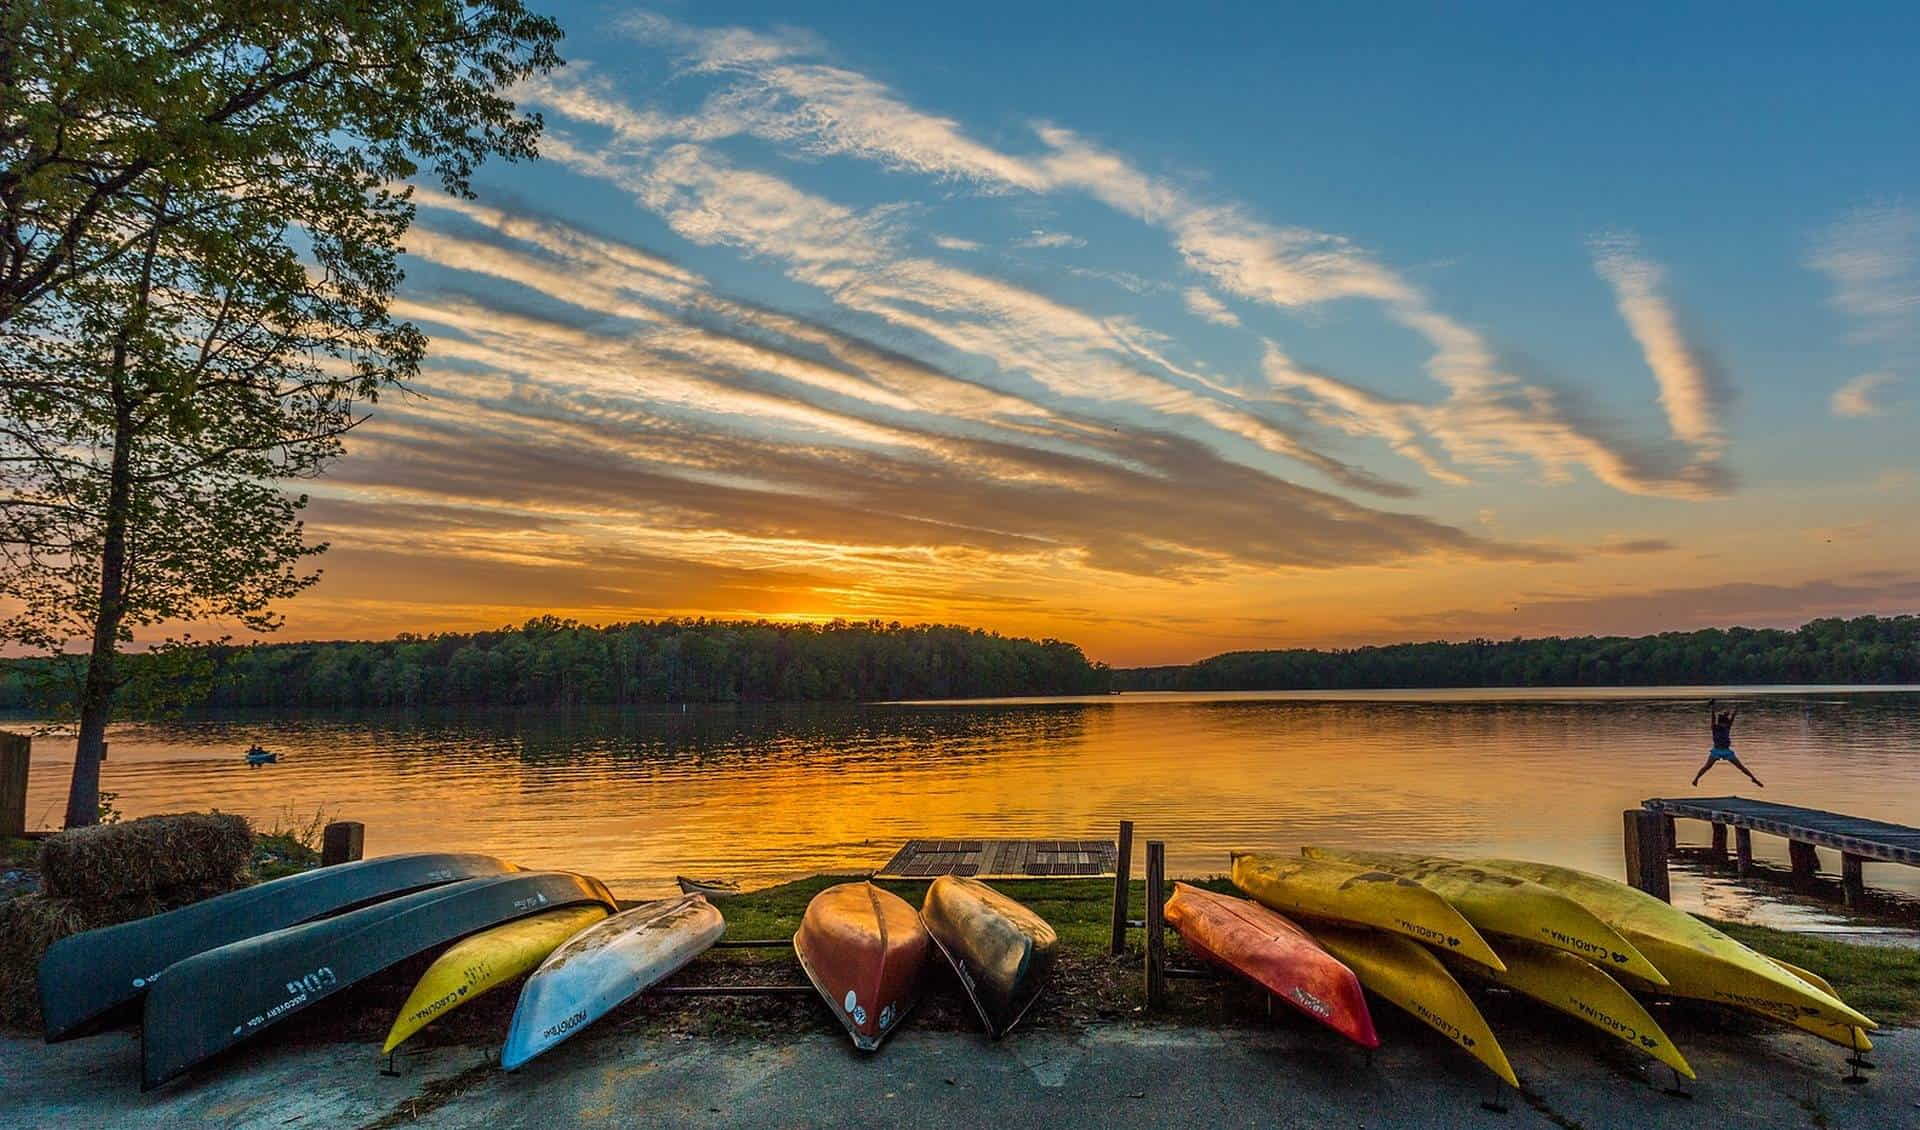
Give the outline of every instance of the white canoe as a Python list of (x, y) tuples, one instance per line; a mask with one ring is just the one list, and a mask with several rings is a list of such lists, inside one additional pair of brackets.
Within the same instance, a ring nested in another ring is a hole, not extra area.
[(675, 972), (719, 940), (725, 930), (723, 916), (702, 895), (687, 895), (627, 910), (589, 927), (552, 952), (528, 979), (521, 992), (501, 1054), (501, 1067), (512, 1071), (565, 1040), (621, 1004)]

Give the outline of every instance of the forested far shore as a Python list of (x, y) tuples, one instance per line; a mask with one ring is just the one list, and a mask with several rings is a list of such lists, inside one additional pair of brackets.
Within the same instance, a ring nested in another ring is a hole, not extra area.
[[(211, 680), (194, 704), (215, 707), (317, 709), (476, 705), (542, 706), (747, 701), (867, 701), (888, 699), (1098, 693), (1109, 687), (1110, 673), (1069, 642), (1008, 637), (965, 627), (870, 622), (815, 624), (677, 619), (592, 626), (547, 616), (497, 631), (402, 636), (380, 642), (314, 642), (207, 648)], [(0, 671), (0, 708), (33, 710), (50, 706), (60, 684), (39, 678), (51, 660), (9, 660)], [(136, 672), (144, 656), (133, 654), (122, 661)]]
[(1189, 665), (1114, 670), (1114, 689), (1135, 691), (1300, 690), (1541, 686), (1628, 686), (1750, 684), (1920, 684), (1920, 616), (1817, 619), (1794, 630), (1737, 628), (1675, 632), (1639, 637), (1584, 637), (1413, 643), (1331, 650), (1297, 649), (1226, 653)]

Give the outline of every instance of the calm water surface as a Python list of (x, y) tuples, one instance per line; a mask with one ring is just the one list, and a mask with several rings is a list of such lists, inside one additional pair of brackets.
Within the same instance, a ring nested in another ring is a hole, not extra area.
[[(1621, 875), (1621, 811), (1652, 795), (1684, 795), (1707, 746), (1706, 697), (1740, 702), (1735, 746), (1768, 786), (1762, 793), (1725, 765), (1702, 781), (1700, 795), (1737, 793), (1920, 824), (1920, 688), (1873, 692), (1841, 688), (1644, 689), (1326, 693), (1138, 694), (1092, 698), (906, 704), (287, 717), (231, 716), (114, 729), (103, 782), (127, 816), (209, 807), (248, 815), (264, 828), (315, 813), (364, 821), (369, 854), (432, 849), (482, 849), (525, 865), (590, 871), (627, 896), (659, 893), (677, 872), (763, 882), (815, 872), (875, 868), (906, 838), (933, 836), (1110, 836), (1118, 819), (1134, 819), (1139, 839), (1163, 839), (1176, 874), (1224, 872), (1229, 848), (1315, 843), (1523, 856)], [(28, 821), (59, 820), (72, 750), (64, 738), (37, 741)], [(1920, 888), (1920, 871), (1874, 866), (1870, 884)], [(280, 764), (252, 770), (240, 758), (250, 741), (280, 752)], [(1782, 842), (1757, 835), (1759, 854), (1785, 859)], [(1690, 883), (1688, 901), (1714, 897)]]

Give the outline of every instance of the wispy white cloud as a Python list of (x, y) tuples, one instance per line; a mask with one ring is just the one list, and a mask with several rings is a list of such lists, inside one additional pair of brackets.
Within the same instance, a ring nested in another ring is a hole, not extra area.
[(1808, 263), (1826, 275), (1834, 288), (1831, 303), (1852, 321), (1854, 340), (1870, 343), (1911, 343), (1920, 314), (1920, 213), (1909, 207), (1891, 204), (1860, 208), (1829, 227), (1818, 240)]
[(933, 240), (935, 245), (945, 250), (962, 251), (979, 251), (982, 246), (979, 242), (947, 235), (934, 235)]
[(1182, 297), (1188, 310), (1205, 320), (1219, 325), (1238, 328), (1241, 324), (1240, 318), (1218, 298), (1204, 288), (1196, 286), (1185, 288)]
[(1029, 234), (1016, 242), (1015, 246), (1023, 248), (1053, 248), (1082, 247), (1086, 246), (1086, 239), (1067, 233), (1034, 228)]
[(1881, 399), (1883, 392), (1898, 383), (1895, 375), (1884, 370), (1862, 374), (1841, 385), (1830, 397), (1830, 408), (1834, 415), (1845, 418), (1861, 418), (1882, 415), (1887, 408)]
[(1637, 341), (1659, 387), (1659, 397), (1675, 439), (1698, 448), (1706, 457), (1717, 455), (1725, 446), (1723, 414), (1731, 398), (1731, 387), (1716, 359), (1686, 332), (1676, 310), (1664, 292), (1664, 269), (1643, 254), (1638, 241), (1628, 234), (1612, 234), (1592, 241), (1596, 269), (1614, 290), (1619, 311)]

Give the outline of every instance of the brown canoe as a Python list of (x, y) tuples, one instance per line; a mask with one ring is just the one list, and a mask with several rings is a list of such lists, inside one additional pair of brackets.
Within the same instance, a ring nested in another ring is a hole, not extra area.
[(975, 879), (946, 875), (935, 879), (929, 887), (920, 915), (927, 929), (956, 972), (993, 1039), (998, 1039), (1015, 1026), (1036, 1000), (1053, 967), (1059, 939), (1050, 925), (1028, 908)]
[(811, 899), (793, 943), (802, 968), (861, 1051), (874, 1051), (918, 1001), (921, 982), (931, 947), (929, 936), (913, 907), (904, 900), (867, 882), (841, 884), (824, 890)]

